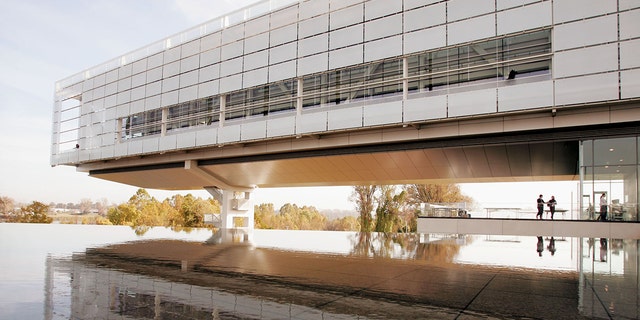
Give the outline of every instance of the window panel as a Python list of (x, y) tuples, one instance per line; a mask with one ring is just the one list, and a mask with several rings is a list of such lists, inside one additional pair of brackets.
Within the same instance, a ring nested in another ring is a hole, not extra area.
[(245, 113), (244, 106), (247, 94), (246, 91), (237, 91), (239, 92), (234, 92), (226, 95), (226, 104), (225, 119), (227, 120), (244, 117)]
[[(520, 76), (550, 74), (551, 48), (550, 29), (526, 34), (422, 52), (406, 56), (408, 91), (430, 91), (445, 88), (449, 85), (457, 85), (506, 77), (512, 69)], [(301, 77), (302, 89), (302, 108), (332, 104), (342, 104), (374, 97), (403, 94), (403, 57), (374, 61), (363, 64), (362, 60), (346, 63), (351, 53), (360, 52), (361, 46), (356, 49), (332, 51), (335, 66), (345, 63), (345, 67)], [(161, 133), (164, 127), (166, 131), (212, 124), (220, 119), (220, 95), (212, 95), (205, 98), (182, 102), (162, 100), (173, 105), (163, 109), (155, 109), (120, 118), (122, 137), (129, 138)], [(241, 118), (266, 116), (276, 112), (295, 110), (298, 93), (298, 79), (290, 75), (280, 81), (262, 84), (243, 89), (228, 87), (235, 80), (226, 78), (226, 106), (224, 118), (228, 120)], [(465, 100), (460, 96), (458, 110), (458, 114), (467, 114)], [(166, 121), (162, 122), (162, 110), (166, 112)], [(65, 123), (64, 127), (72, 130), (73, 125)], [(209, 94), (218, 94), (212, 90)], [(261, 84), (267, 81), (256, 81)]]

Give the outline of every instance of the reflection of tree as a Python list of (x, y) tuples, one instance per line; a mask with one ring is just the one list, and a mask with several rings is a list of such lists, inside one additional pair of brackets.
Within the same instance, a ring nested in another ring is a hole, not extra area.
[(137, 236), (142, 236), (148, 232), (151, 228), (152, 227), (146, 226), (134, 226), (136, 227), (132, 227), (132, 228)]
[(359, 256), (368, 257), (371, 250), (371, 241), (372, 233), (368, 232), (360, 232), (356, 234), (353, 244), (352, 255)]
[(351, 254), (355, 256), (377, 258), (398, 258), (415, 259), (417, 250), (420, 245), (419, 240), (419, 235), (411, 233), (383, 233), (359, 232), (355, 237)]
[(418, 245), (416, 252), (415, 259), (438, 263), (452, 263), (460, 250), (460, 245), (453, 239), (447, 239), (434, 242), (422, 243)]

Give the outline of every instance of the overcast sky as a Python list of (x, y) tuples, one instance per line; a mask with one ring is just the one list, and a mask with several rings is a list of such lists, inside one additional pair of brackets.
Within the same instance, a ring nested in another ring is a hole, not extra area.
[[(79, 202), (82, 198), (97, 201), (105, 198), (111, 203), (123, 203), (134, 194), (138, 188), (89, 177), (68, 166), (49, 166), (54, 83), (82, 71), (257, 1), (253, 0), (74, 0), (1, 0), (0, 5), (0, 164), (0, 196), (8, 196), (19, 202)], [(322, 209), (354, 209), (349, 199), (351, 187), (308, 188), (290, 189), (260, 189), (255, 192), (254, 199), (257, 203), (270, 202), (278, 207), (287, 202), (303, 205), (312, 205)], [(537, 184), (499, 184), (463, 185), (464, 192), (489, 206), (496, 205), (504, 200), (510, 202), (535, 200), (541, 189), (560, 194), (560, 203), (571, 196), (572, 186), (570, 192), (554, 184), (558, 191), (550, 190), (550, 183)], [(147, 190), (160, 201), (175, 193), (166, 191)], [(179, 193), (208, 197), (207, 191), (186, 191)]]

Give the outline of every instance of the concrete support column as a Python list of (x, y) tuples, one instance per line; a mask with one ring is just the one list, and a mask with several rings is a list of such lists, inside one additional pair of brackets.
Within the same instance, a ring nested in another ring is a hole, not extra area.
[(207, 187), (206, 189), (220, 204), (220, 214), (221, 222), (219, 227), (223, 229), (244, 228), (251, 230), (254, 230), (254, 210), (253, 203), (251, 200), (251, 192), (247, 191), (239, 191), (223, 190), (212, 187)]

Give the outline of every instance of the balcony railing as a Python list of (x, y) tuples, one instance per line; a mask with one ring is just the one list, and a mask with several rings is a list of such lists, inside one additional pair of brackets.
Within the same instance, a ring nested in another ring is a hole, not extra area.
[(123, 55), (56, 82), (56, 92), (66, 87), (97, 75), (120, 67), (146, 57), (206, 35), (263, 15), (273, 11), (301, 1), (299, 0), (264, 0), (240, 9), (239, 9), (196, 26)]

